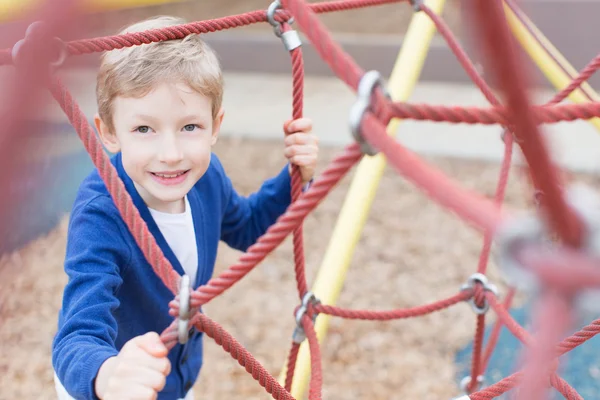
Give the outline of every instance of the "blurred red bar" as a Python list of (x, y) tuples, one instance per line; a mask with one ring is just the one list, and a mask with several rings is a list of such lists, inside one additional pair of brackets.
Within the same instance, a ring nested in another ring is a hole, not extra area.
[[(12, 22), (1, 27), (3, 43), (9, 48), (18, 47), (18, 52), (12, 51), (9, 56), (1, 59), (10, 63), (0, 67), (0, 253), (4, 250), (4, 244), (11, 233), (20, 224), (27, 224), (27, 221), (20, 221), (13, 210), (25, 201), (24, 191), (19, 188), (35, 180), (33, 176), (28, 176), (24, 167), (28, 159), (27, 155), (35, 146), (34, 136), (44, 132), (34, 132), (31, 124), (26, 122), (41, 119), (41, 111), (47, 106), (46, 99), (52, 99), (44, 93), (51, 69), (49, 64), (58, 59), (61, 50), (60, 41), (55, 39), (73, 35), (76, 28), (81, 28), (82, 24), (77, 23), (82, 15), (76, 4), (77, 0), (46, 0), (38, 10), (23, 21)], [(21, 41), (21, 46), (15, 46), (18, 41), (25, 38), (26, 32), (30, 33), (26, 41)], [(30, 25), (37, 21), (43, 22), (27, 30)], [(12, 43), (4, 43), (9, 38), (14, 39)], [(44, 193), (37, 193), (33, 190), (36, 196), (44, 196)], [(16, 59), (12, 59), (14, 55), (18, 55)], [(33, 193), (28, 189), (27, 194)]]

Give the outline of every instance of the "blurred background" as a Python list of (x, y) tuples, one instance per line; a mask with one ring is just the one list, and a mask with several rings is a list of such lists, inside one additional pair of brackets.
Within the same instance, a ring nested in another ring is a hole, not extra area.
[[(2, 214), (0, 274), (0, 399), (54, 399), (50, 348), (66, 277), (62, 269), (69, 211), (80, 181), (94, 168), (88, 155), (60, 108), (43, 92), (39, 99), (26, 101), (28, 113), (11, 135), (22, 137), (1, 192), (7, 206)], [(482, 243), (481, 235), (427, 198), (423, 193), (389, 168), (384, 171), (365, 225), (355, 227), (361, 232), (338, 305), (355, 309), (388, 309), (415, 306), (453, 295), (475, 269)], [(461, 395), (458, 383), (468, 372), (476, 318), (466, 304), (459, 304), (451, 309), (419, 319), (381, 323), (333, 320), (323, 345), (324, 399), (400, 398), (443, 399)], [(206, 41), (218, 51), (226, 75), (225, 116), (221, 138), (215, 149), (239, 192), (248, 195), (283, 166), (282, 123), (291, 116), (291, 60), (269, 24), (264, 23), (205, 35)], [(238, 339), (276, 377), (284, 364), (294, 324), (293, 311), (297, 303), (290, 238), (241, 282), (208, 305), (205, 311)], [(398, 127), (398, 140), (464, 186), (490, 197), (494, 194), (503, 152), (500, 127), (405, 121)], [(365, 69), (376, 69), (389, 78), (415, 13), (407, 1), (319, 16), (346, 51)], [(82, 10), (64, 40), (111, 35), (132, 22), (158, 15), (176, 15), (193, 22), (268, 8), (269, 0), (132, 0), (125, 2), (82, 1)], [(319, 172), (353, 140), (346, 121), (356, 95), (339, 81), (305, 40), (305, 115), (312, 118), (322, 146)], [(595, 56), (600, 48), (594, 40), (600, 30), (594, 19), (600, 12), (600, 3), (580, 0), (523, 0), (518, 4), (547, 40), (579, 71)], [(419, 78), (407, 100), (416, 103), (486, 106), (486, 101), (469, 79), (441, 36), (433, 36)], [(580, 121), (543, 126), (554, 157), (570, 178), (597, 185), (600, 165), (600, 138), (594, 125)], [(235, 361), (207, 338), (205, 366), (194, 389), (202, 399), (265, 399), (270, 397)], [(305, 244), (309, 282), (313, 281), (321, 265), (354, 173), (350, 173), (306, 221)], [(98, 54), (71, 58), (58, 72), (90, 122), (96, 110), (94, 93)], [(9, 49), (22, 37), (40, 1), (0, 0), (0, 50)], [(587, 399), (598, 393), (600, 372), (593, 364), (597, 344), (592, 339), (584, 351), (575, 351), (564, 368), (564, 377)], [(560, 72), (536, 66), (524, 50), (521, 58), (531, 77), (531, 98), (538, 104), (549, 100), (561, 83)], [(504, 331), (486, 374), (488, 384), (501, 379), (515, 369), (520, 346)], [(467, 3), (457, 0), (427, 2), (444, 4), (442, 17), (477, 63), (469, 21), (462, 12)], [(523, 210), (531, 207), (531, 191), (518, 166), (521, 158), (516, 154), (506, 199), (510, 208)], [(9, 90), (14, 74), (13, 66), (0, 66), (0, 113), (5, 119), (12, 103)], [(217, 274), (236, 261), (240, 254), (224, 246), (219, 253)], [(513, 314), (522, 323), (527, 319), (528, 299), (518, 295)], [(488, 276), (506, 292), (504, 282), (492, 260)], [(538, 54), (541, 65), (550, 65)]]

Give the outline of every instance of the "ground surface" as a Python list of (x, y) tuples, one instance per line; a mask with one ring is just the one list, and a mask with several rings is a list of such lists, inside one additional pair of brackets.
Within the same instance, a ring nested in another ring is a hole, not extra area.
[[(338, 304), (349, 308), (386, 309), (406, 307), (427, 303), (453, 294), (475, 269), (482, 238), (454, 216), (435, 205), (388, 168), (384, 176)], [(474, 315), (464, 303), (451, 309), (425, 318), (385, 323), (333, 321), (330, 334), (323, 346), (324, 398), (330, 400), (388, 398), (446, 399), (456, 395), (454, 356), (456, 351), (470, 341), (474, 328)], [(0, 327), (0, 399), (52, 399), (53, 393), (50, 348), (61, 298), (61, 289), (67, 278), (62, 271), (66, 226), (64, 221), (55, 231), (2, 260), (0, 287), (2, 323)], [(297, 302), (293, 275), (292, 248), (289, 239), (240, 283), (208, 305), (206, 312), (223, 326), (260, 360), (271, 373), (278, 374), (288, 350), (293, 324), (292, 312)], [(239, 191), (246, 194), (258, 187), (261, 181), (277, 171), (282, 161), (280, 144), (233, 140), (222, 140), (216, 149)], [(226, 353), (207, 338), (205, 368), (195, 389), (202, 399), (268, 399), (261, 387)], [(322, 259), (349, 182), (347, 177), (307, 220), (305, 226), (307, 267), (311, 281)], [(437, 159), (432, 161), (450, 176), (488, 196), (493, 193), (498, 172), (498, 166), (481, 163)], [(508, 192), (508, 204), (519, 209), (526, 205), (519, 174), (515, 170)], [(216, 270), (221, 271), (238, 259), (239, 253), (222, 248)], [(339, 149), (322, 149), (323, 167)], [(496, 278), (496, 270), (493, 266), (489, 276)]]

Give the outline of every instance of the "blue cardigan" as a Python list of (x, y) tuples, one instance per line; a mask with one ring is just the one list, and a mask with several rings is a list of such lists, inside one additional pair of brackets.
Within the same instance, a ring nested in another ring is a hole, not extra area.
[[(74, 399), (97, 399), (94, 388), (95, 378), (102, 363), (111, 356), (115, 356), (128, 340), (151, 331), (161, 333), (174, 319), (168, 315), (168, 303), (174, 296), (155, 274), (136, 244), (96, 169), (81, 184), (74, 204), (69, 223), (65, 267), (69, 280), (64, 290), (62, 307), (59, 313), (58, 330), (53, 342), (52, 362), (58, 378)], [(247, 197), (240, 196), (234, 189), (218, 158), (213, 153), (208, 171), (193, 187), (188, 195), (193, 217), (198, 253), (198, 272), (194, 287), (206, 284), (213, 274), (219, 239), (238, 250), (245, 251), (283, 214), (291, 202), (290, 191), (291, 184), (287, 164), (275, 178), (266, 181), (258, 191)], [(191, 329), (189, 341), (184, 345), (177, 344), (169, 353), (172, 370), (165, 387), (158, 397), (162, 400), (183, 398), (197, 378), (202, 364), (202, 333)], [(120, 153), (111, 160), (146, 224), (166, 257), (181, 276), (184, 272), (153, 219), (148, 209), (123, 168)]]

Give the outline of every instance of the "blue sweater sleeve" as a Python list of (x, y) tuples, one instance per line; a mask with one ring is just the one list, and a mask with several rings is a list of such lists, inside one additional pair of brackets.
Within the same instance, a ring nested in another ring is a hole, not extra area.
[(115, 220), (104, 210), (89, 203), (74, 210), (70, 220), (65, 262), (65, 270), (69, 279), (64, 291), (62, 308), (59, 317), (59, 327), (53, 342), (52, 357), (53, 366), (61, 382), (71, 396), (77, 399), (97, 399), (94, 388), (96, 375), (100, 367), (105, 360), (118, 354), (114, 344), (117, 332), (117, 325), (112, 312), (120, 305), (115, 295), (122, 282), (120, 269), (127, 265), (131, 253), (123, 238), (121, 229)]
[(284, 213), (291, 202), (291, 181), (288, 164), (274, 177), (265, 181), (259, 190), (246, 197), (239, 195), (233, 187), (229, 178), (223, 173), (225, 203), (221, 229), (221, 239), (231, 247), (241, 251), (245, 251), (258, 240), (277, 219)]

